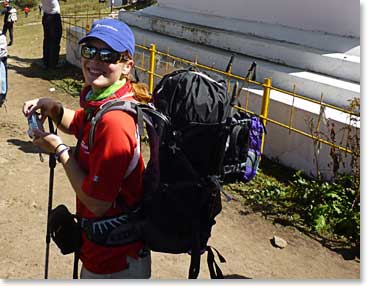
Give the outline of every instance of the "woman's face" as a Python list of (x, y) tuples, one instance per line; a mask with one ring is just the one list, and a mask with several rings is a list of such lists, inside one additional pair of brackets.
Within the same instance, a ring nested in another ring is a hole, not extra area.
[[(93, 57), (95, 58), (90, 59), (86, 59), (82, 57), (82, 68), (84, 79), (86, 84), (91, 86), (94, 91), (99, 89), (108, 87), (121, 78), (122, 75), (128, 75), (133, 65), (133, 60), (123, 61), (115, 64), (111, 63), (107, 63), (99, 60), (98, 56)], [(86, 43), (88, 46), (97, 48), (98, 49), (107, 49), (112, 50), (109, 46), (103, 42), (97, 39), (89, 39)]]

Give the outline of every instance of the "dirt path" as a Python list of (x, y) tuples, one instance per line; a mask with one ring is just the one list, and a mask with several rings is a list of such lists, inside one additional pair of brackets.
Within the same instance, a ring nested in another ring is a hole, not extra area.
[[(78, 106), (78, 99), (65, 95), (61, 91), (49, 92), (50, 82), (39, 77), (37, 73), (40, 69), (32, 63), (38, 62), (41, 55), (41, 39), (32, 43), (21, 41), (20, 27), (17, 32), (18, 38), (9, 50), (9, 86), (8, 101), (5, 107), (0, 108), (0, 180), (1, 184), (0, 201), (0, 279), (42, 279), (44, 274), (46, 214), (47, 210), (49, 170), (46, 156), (44, 163), (40, 162), (37, 151), (30, 142), (26, 134), (26, 121), (20, 111), (24, 100), (42, 96), (51, 96), (62, 100), (66, 106), (74, 107)], [(324, 247), (319, 243), (294, 229), (272, 224), (257, 214), (244, 212), (238, 201), (223, 202), (223, 209), (214, 228), (210, 244), (216, 247), (228, 261), (220, 266), (226, 278), (237, 279), (360, 279), (360, 262), (355, 259), (347, 259), (340, 254)], [(153, 279), (183, 279), (187, 277), (189, 262), (189, 255), (170, 255), (153, 253)], [(52, 242), (50, 252), (49, 277), (53, 279), (70, 279), (72, 275), (72, 256), (62, 256)], [(74, 210), (74, 195), (61, 167), (57, 166), (55, 172), (54, 193), (53, 206), (62, 203)], [(283, 249), (273, 247), (270, 241), (274, 234), (287, 240), (288, 246)], [(205, 279), (209, 277), (204, 255), (199, 278)], [(35, 25), (32, 29), (41, 29), (40, 25)], [(68, 143), (74, 143), (73, 138), (68, 138)]]

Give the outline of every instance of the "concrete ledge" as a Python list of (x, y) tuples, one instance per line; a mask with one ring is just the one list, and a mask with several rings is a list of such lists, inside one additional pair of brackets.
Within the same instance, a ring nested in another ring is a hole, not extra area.
[(195, 43), (211, 46), (289, 66), (315, 72), (358, 83), (360, 82), (360, 56), (337, 52), (337, 50), (345, 50), (354, 46), (359, 48), (359, 39), (354, 39), (320, 33), (298, 30), (277, 25), (250, 22), (196, 13), (190, 13), (168, 8), (152, 7), (140, 11), (134, 12), (120, 12), (120, 18), (132, 25), (147, 30), (179, 38), (183, 38)]
[(255, 36), (261, 38), (270, 39), (311, 48), (319, 49), (336, 53), (344, 53), (360, 57), (360, 39), (355, 37), (347, 37), (319, 32), (303, 30), (275, 24), (271, 24), (257, 21), (253, 21), (224, 17), (172, 8), (159, 6), (152, 6), (136, 12), (141, 15), (162, 17), (168, 20), (172, 20), (189, 23), (196, 25), (201, 25), (217, 29), (245, 34)]
[[(256, 60), (258, 66), (257, 73), (258, 79), (263, 79), (269, 77), (273, 79), (273, 85), (286, 90), (292, 91), (295, 84), (296, 87), (295, 92), (313, 99), (319, 100), (323, 94), (323, 101), (333, 105), (345, 108), (349, 106), (350, 100), (360, 97), (360, 88), (359, 84), (344, 81), (294, 68), (284, 66), (261, 60)], [(136, 38), (136, 42), (143, 45), (148, 45), (156, 42), (158, 50), (165, 52), (169, 47), (169, 52), (174, 55), (193, 61), (198, 58), (199, 62), (208, 66), (213, 66), (218, 69), (224, 70), (232, 53), (224, 50), (197, 44), (184, 40), (155, 33), (132, 26)], [(247, 75), (247, 70), (251, 64), (255, 59), (240, 54), (236, 54), (232, 70), (234, 74), (243, 75)], [(120, 15), (129, 15), (120, 13)]]

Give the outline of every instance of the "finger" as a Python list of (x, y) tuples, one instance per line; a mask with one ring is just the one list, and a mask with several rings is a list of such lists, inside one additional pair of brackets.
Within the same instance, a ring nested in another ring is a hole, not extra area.
[(23, 113), (27, 118), (30, 115), (32, 110), (33, 104), (29, 104), (26, 102), (25, 104), (24, 102), (23, 109)]
[(40, 120), (42, 124), (43, 125), (48, 116), (45, 114), (41, 113), (41, 117)]
[(42, 138), (48, 135), (49, 134), (51, 134), (46, 132), (45, 132), (39, 129), (32, 129), (32, 130), (34, 137), (38, 138)]

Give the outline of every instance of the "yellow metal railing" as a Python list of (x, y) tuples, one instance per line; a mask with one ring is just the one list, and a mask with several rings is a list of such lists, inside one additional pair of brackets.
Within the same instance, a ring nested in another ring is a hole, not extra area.
[[(294, 108), (294, 98), (298, 98), (310, 102), (318, 104), (321, 110), (327, 107), (347, 114), (351, 116), (360, 117), (359, 113), (352, 110), (345, 109), (326, 103), (322, 102), (322, 95), (320, 102), (295, 93), (295, 86), (291, 92), (272, 86), (272, 82), (270, 78), (265, 78), (263, 83), (248, 79), (231, 73), (231, 69), (227, 72), (203, 65), (199, 63), (196, 58), (195, 62), (162, 52), (157, 50), (155, 45), (151, 44), (149, 48), (145, 46), (139, 45), (135, 46), (142, 51), (140, 65), (136, 65), (136, 68), (149, 75), (148, 80), (149, 91), (152, 92), (154, 85), (154, 77), (162, 78), (164, 74), (160, 74), (156, 72), (156, 58), (157, 56), (166, 58), (165, 65), (167, 67), (169, 60), (174, 62), (197, 67), (198, 68), (220, 74), (230, 79), (242, 81), (252, 85), (257, 85), (263, 89), (262, 101), (260, 114), (239, 106), (234, 107), (243, 111), (258, 115), (262, 120), (265, 127), (269, 122), (291, 131), (312, 139), (313, 141), (322, 143), (347, 153), (353, 153), (353, 150), (346, 147), (336, 144), (318, 136), (303, 131), (292, 126), (293, 122)], [(283, 123), (273, 119), (269, 118), (270, 93), (271, 89), (293, 97), (293, 103), (291, 107), (290, 118), (288, 124)], [(149, 52), (149, 67), (145, 67), (145, 52)], [(320, 112), (316, 131), (319, 131), (321, 118), (321, 114)], [(166, 67), (165, 72), (166, 73), (170, 72)]]

